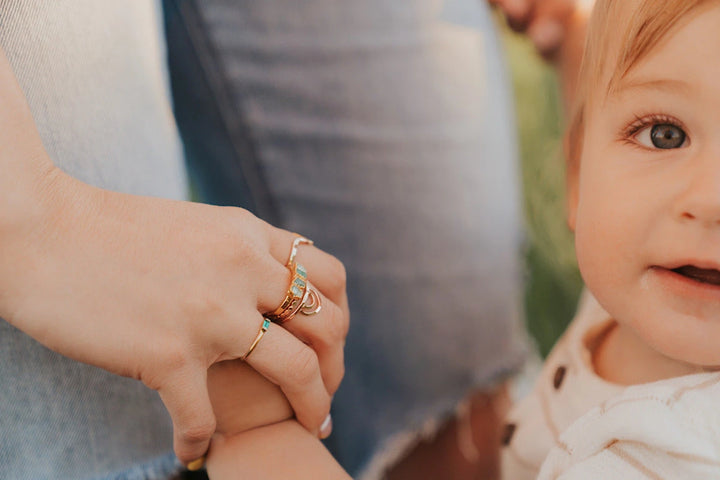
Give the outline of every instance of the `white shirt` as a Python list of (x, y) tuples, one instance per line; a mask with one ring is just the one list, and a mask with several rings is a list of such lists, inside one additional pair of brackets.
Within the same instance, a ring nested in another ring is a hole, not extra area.
[(561, 433), (583, 414), (604, 401), (622, 392), (626, 387), (608, 382), (595, 374), (592, 365), (592, 352), (596, 344), (614, 323), (609, 316), (589, 294), (585, 294), (579, 305), (577, 314), (546, 360), (532, 392), (512, 409), (508, 417), (503, 440), (504, 446), (502, 453), (502, 478), (508, 480), (535, 479), (546, 456), (557, 443)]

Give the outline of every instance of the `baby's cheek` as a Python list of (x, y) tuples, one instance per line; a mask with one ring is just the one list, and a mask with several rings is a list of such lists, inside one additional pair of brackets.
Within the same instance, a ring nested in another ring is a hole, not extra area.
[(275, 423), (292, 418), (294, 414), (290, 405), (280, 388), (266, 379), (244, 362), (237, 360), (216, 363), (208, 370), (208, 387), (211, 401), (217, 422), (217, 433), (228, 435), (239, 433), (254, 428)]

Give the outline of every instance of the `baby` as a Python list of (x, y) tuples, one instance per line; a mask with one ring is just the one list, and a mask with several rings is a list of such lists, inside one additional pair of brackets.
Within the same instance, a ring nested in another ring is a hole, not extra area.
[(579, 267), (589, 291), (569, 329), (551, 353), (532, 394), (511, 411), (504, 435), (503, 477), (511, 480), (570, 478), (720, 478), (720, 373), (713, 372), (720, 363), (720, 122), (720, 0), (597, 0), (589, 25), (587, 45), (578, 83), (578, 104), (568, 135), (568, 224), (574, 230)]

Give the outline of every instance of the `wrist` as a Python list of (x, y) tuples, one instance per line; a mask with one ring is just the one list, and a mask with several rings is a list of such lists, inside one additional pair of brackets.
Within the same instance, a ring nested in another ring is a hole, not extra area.
[(11, 185), (0, 193), (0, 273), (0, 317), (12, 322), (14, 312), (25, 295), (33, 290), (33, 273), (38, 271), (42, 265), (45, 249), (43, 240), (51, 236), (52, 226), (60, 221), (59, 214), (71, 204), (70, 199), (73, 195), (69, 194), (73, 182), (77, 182), (52, 164), (48, 157), (47, 161), (39, 160), (31, 166)]

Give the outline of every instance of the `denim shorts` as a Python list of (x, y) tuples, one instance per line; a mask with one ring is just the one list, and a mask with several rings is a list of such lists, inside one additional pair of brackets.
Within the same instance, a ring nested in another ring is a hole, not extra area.
[(471, 389), (489, 387), (520, 367), (526, 352), (521, 309), (521, 222), (516, 140), (509, 82), (488, 6), (477, 0), (359, 1), (303, 0), (165, 0), (168, 43), (176, 116), (183, 136), (192, 177), (203, 200), (217, 204), (246, 206), (278, 226), (307, 235), (321, 248), (339, 257), (347, 265), (351, 323), (346, 349), (346, 376), (333, 401), (334, 432), (327, 445), (352, 476), (369, 471), (380, 452), (449, 413)]

